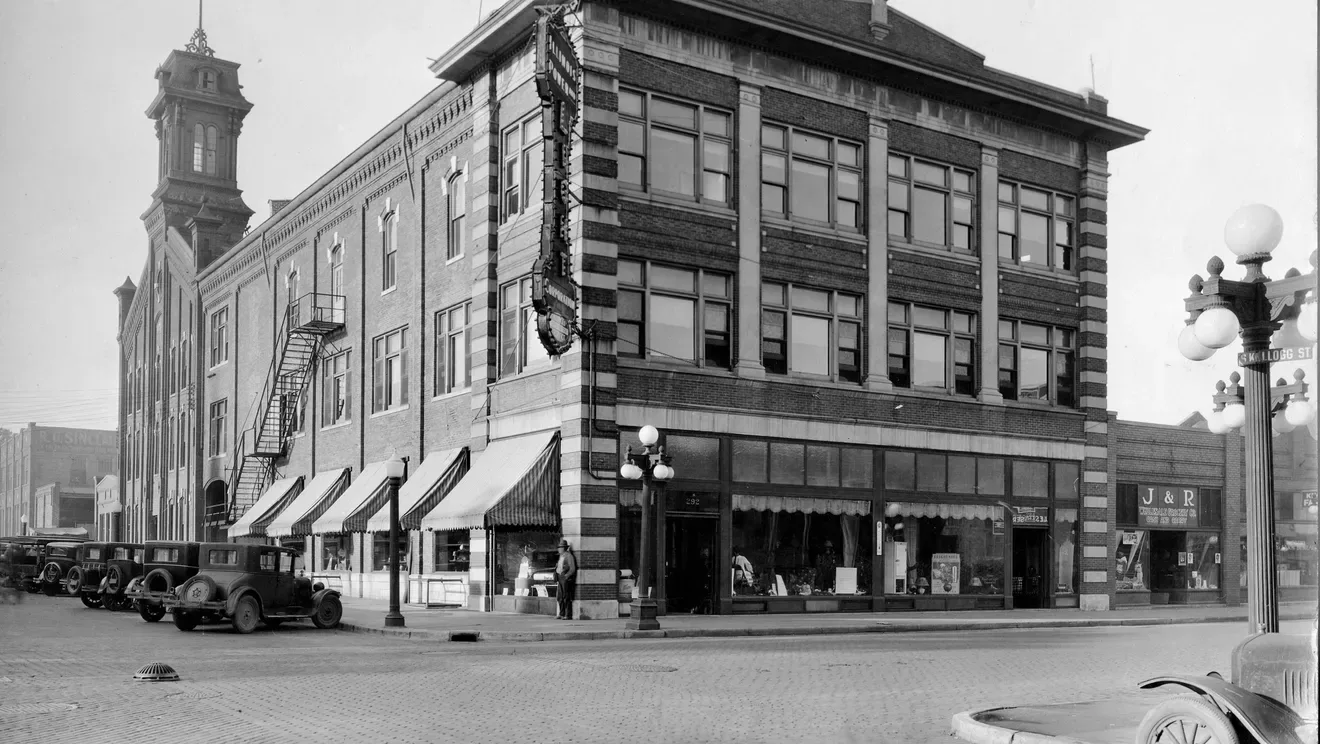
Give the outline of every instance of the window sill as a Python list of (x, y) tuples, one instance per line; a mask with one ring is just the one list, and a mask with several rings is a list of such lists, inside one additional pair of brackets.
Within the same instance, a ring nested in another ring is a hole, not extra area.
[(380, 295), (383, 296), (393, 293), (397, 290), (397, 284), (381, 291)]
[(496, 385), (515, 380), (528, 378), (547, 373), (561, 370), (563, 365), (556, 363), (548, 363), (529, 368), (525, 368), (521, 371), (517, 373), (503, 376), (499, 378), (492, 384)]
[(732, 370), (718, 367), (701, 366), (688, 362), (672, 361), (664, 359), (649, 360), (633, 357), (618, 357), (615, 365), (620, 368), (625, 368), (669, 372), (676, 372), (721, 377), (735, 377)]
[(773, 213), (761, 212), (761, 227), (771, 227), (786, 230), (792, 233), (825, 237), (865, 245), (867, 241), (867, 236), (864, 230), (857, 228), (845, 228), (835, 227), (824, 223), (810, 222), (777, 216)]
[(460, 397), (471, 392), (471, 385), (465, 387), (456, 389), (444, 394), (436, 395), (431, 398), (432, 402), (446, 400)]
[(1003, 404), (1008, 407), (1032, 410), (1045, 410), (1060, 413), (1081, 416), (1085, 415), (1083, 411), (1076, 408), (1063, 407), (1053, 403), (1045, 404), (1024, 403), (1019, 401), (1004, 399)]
[(324, 432), (340, 429), (351, 425), (352, 421), (349, 419), (327, 426), (321, 427), (319, 431)]
[(409, 410), (410, 406), (408, 405), (401, 405), (371, 414), (368, 418), (373, 419), (384, 417), (401, 412)]
[(621, 200), (627, 202), (675, 209), (696, 214), (721, 216), (733, 220), (737, 220), (737, 211), (725, 203), (700, 200), (696, 198), (687, 198), (660, 193), (647, 192), (620, 185), (618, 194)]
[(447, 266), (462, 260), (465, 256), (465, 253), (460, 253), (452, 257), (446, 259), (444, 265)]
[(937, 253), (956, 261), (979, 267), (980, 263), (980, 256), (973, 252), (933, 244), (912, 242), (888, 235), (887, 244), (889, 248), (908, 253), (926, 255)]
[(1057, 279), (1072, 283), (1081, 284), (1076, 271), (1066, 271), (1037, 266), (1032, 264), (1023, 264), (999, 258), (999, 266), (1001, 271), (1007, 269), (1021, 272), (1026, 274)]

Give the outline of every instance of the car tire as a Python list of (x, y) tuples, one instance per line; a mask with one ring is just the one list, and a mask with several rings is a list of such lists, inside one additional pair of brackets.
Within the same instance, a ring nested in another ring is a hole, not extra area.
[(114, 612), (123, 610), (127, 601), (122, 595), (110, 594), (104, 594), (101, 598), (102, 605), (108, 610)]
[(77, 596), (81, 594), (85, 576), (83, 569), (79, 566), (75, 565), (69, 570), (65, 587), (67, 592), (72, 596)]
[(215, 582), (211, 577), (204, 575), (196, 575), (182, 584), (178, 593), (178, 597), (190, 602), (199, 603), (210, 601), (215, 595), (216, 586)]
[(144, 578), (143, 585), (144, 591), (155, 593), (167, 593), (174, 588), (173, 576), (166, 569), (158, 568), (150, 572)]
[(117, 565), (113, 565), (107, 570), (106, 581), (106, 588), (112, 593), (117, 593), (122, 587), (123, 583), (123, 570), (121, 566)]
[[(1214, 704), (1197, 694), (1185, 694), (1162, 701), (1149, 711), (1140, 723), (1135, 739), (1138, 744), (1162, 744), (1171, 740), (1205, 742), (1209, 744), (1240, 744), (1233, 722)], [(1188, 738), (1189, 728), (1192, 734)]]
[(157, 603), (151, 603), (143, 601), (136, 602), (138, 612), (144, 621), (151, 623), (159, 622), (164, 616), (166, 612), (163, 606)]
[(172, 614), (173, 625), (181, 631), (191, 631), (198, 625), (198, 616), (196, 613), (183, 611), (174, 611)]
[(260, 607), (257, 601), (252, 595), (248, 594), (240, 598), (236, 604), (231, 619), (231, 624), (235, 631), (241, 634), (248, 634), (254, 631), (261, 619)]
[(98, 609), (102, 607), (102, 601), (99, 596), (87, 593), (83, 593), (79, 595), (82, 602), (88, 609)]
[(338, 626), (342, 617), (342, 604), (338, 596), (326, 596), (317, 604), (312, 619), (315, 626), (321, 629), (332, 629)]

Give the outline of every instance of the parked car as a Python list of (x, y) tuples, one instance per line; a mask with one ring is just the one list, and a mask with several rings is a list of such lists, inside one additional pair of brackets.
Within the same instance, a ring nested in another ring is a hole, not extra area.
[(123, 609), (132, 603), (124, 593), (131, 579), (142, 575), (143, 544), (118, 542), (99, 543), (84, 544), (82, 564), (70, 570), (66, 588), (71, 594), (78, 593), (87, 607), (103, 607), (113, 611)]
[(48, 545), (53, 542), (75, 543), (80, 542), (76, 537), (24, 535), (2, 538), (8, 545), (0, 564), (9, 584), (15, 588), (20, 588), (30, 593), (35, 593), (42, 590), (41, 573), (45, 565), (45, 552)]
[(310, 618), (318, 628), (335, 628), (343, 615), (340, 593), (335, 589), (314, 588), (310, 578), (295, 575), (295, 550), (275, 546), (220, 543), (203, 543), (200, 547), (200, 570), (163, 601), (164, 607), (172, 613), (174, 624), (181, 630), (193, 630), (207, 612), (229, 621), (238, 633), (251, 633), (260, 621), (274, 629), (287, 620)]
[(173, 541), (147, 541), (144, 545), (144, 554), (141, 575), (128, 581), (124, 593), (125, 599), (133, 602), (141, 617), (148, 622), (157, 622), (167, 613), (162, 603), (164, 599), (172, 595), (173, 590), (198, 573), (200, 543)]
[(42, 592), (51, 597), (56, 596), (62, 591), (66, 590), (68, 572), (77, 566), (81, 559), (82, 542), (69, 542), (59, 541), (47, 543), (41, 557), (42, 568), (38, 576)]
[(66, 589), (71, 595), (78, 596), (86, 607), (93, 609), (102, 608), (102, 600), (99, 590), (99, 584), (105, 573), (106, 558), (108, 555), (107, 544), (103, 542), (88, 542), (83, 544), (81, 562), (69, 569), (66, 579)]

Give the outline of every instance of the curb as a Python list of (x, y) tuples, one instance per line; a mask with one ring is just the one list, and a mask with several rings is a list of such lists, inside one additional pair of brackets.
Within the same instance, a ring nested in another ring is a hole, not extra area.
[[(747, 637), (843, 635), (870, 633), (895, 633), (989, 631), (1044, 628), (1121, 627), (1241, 622), (1243, 617), (1235, 615), (1191, 618), (1156, 618), (1076, 619), (927, 623), (876, 621), (866, 625), (816, 627), (812, 626), (757, 628), (664, 629), (647, 631), (629, 630), (573, 631), (483, 631), (467, 628), (423, 630), (384, 628), (341, 622), (338, 629), (349, 632), (373, 634), (403, 639), (438, 642), (481, 642), (589, 641), (629, 639), (670, 639), (704, 637)], [(1313, 618), (1309, 612), (1296, 613), (1280, 613), (1280, 620), (1304, 620)], [(1021, 744), (1025, 739), (1015, 739), (1013, 744)]]
[(1089, 744), (1073, 737), (1033, 733), (998, 726), (977, 720), (977, 716), (1011, 708), (1000, 707), (976, 711), (969, 711), (956, 714), (951, 721), (953, 736), (963, 740), (983, 744)]

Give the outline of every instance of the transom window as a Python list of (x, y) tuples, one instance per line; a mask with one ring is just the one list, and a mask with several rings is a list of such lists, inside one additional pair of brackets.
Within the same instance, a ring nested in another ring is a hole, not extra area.
[(540, 340), (537, 330), (537, 317), (532, 305), (531, 277), (525, 277), (501, 286), (500, 309), (500, 377), (517, 374), (527, 369), (548, 364), (551, 358)]
[(399, 329), (373, 339), (373, 413), (404, 407), (408, 404), (408, 372), (406, 340), (406, 329)]
[(619, 95), (619, 131), (618, 180), (624, 186), (722, 204), (729, 201), (731, 135), (731, 114), (706, 106), (687, 103), (634, 90), (621, 89)]
[(539, 201), (532, 194), (539, 180), (543, 164), (543, 139), (541, 131), (541, 117), (539, 113), (507, 128), (502, 132), (502, 222), (522, 212), (528, 205)]
[(346, 422), (351, 419), (351, 378), (350, 359), (351, 351), (345, 351), (334, 356), (324, 359), (321, 364), (322, 378), (322, 409), (321, 416), (322, 426), (330, 426)]
[(465, 303), (437, 313), (435, 319), (436, 347), (434, 395), (442, 395), (470, 387), (471, 382), (469, 360), (469, 338), (467, 326), (471, 303)]
[(890, 155), (888, 159), (888, 234), (894, 237), (918, 243), (973, 252), (976, 248), (974, 224), (975, 202), (975, 176), (974, 172), (901, 155)]
[(690, 269), (622, 259), (618, 263), (618, 355), (667, 361), (683, 361), (702, 366), (728, 368), (731, 363), (731, 278), (726, 274), (698, 269)]
[(1074, 331), (1012, 320), (1000, 320), (999, 325), (999, 389), (1004, 399), (1071, 407), (1075, 406)]
[(779, 374), (798, 373), (854, 382), (861, 382), (861, 328), (862, 304), (860, 296), (781, 283), (763, 282), (762, 287), (761, 338), (762, 362), (767, 372)]
[(999, 259), (1063, 271), (1074, 271), (1074, 237), (1075, 199), (1071, 196), (1003, 181), (999, 183), (998, 236)]
[(228, 361), (229, 355), (229, 347), (227, 333), (227, 325), (228, 315), (227, 306), (216, 311), (211, 315), (210, 332), (210, 366), (214, 367)]
[(862, 181), (862, 153), (860, 144), (784, 126), (764, 125), (761, 132), (762, 140), (761, 169), (763, 211), (795, 219), (803, 219), (849, 228), (861, 227)]
[(382, 283), (382, 292), (395, 288), (397, 279), (397, 246), (398, 216), (397, 212), (390, 212), (382, 217), (379, 225), (381, 237)]
[(970, 313), (890, 301), (888, 308), (888, 331), (887, 346), (889, 379), (895, 387), (937, 389), (960, 395), (975, 395), (975, 318)]

